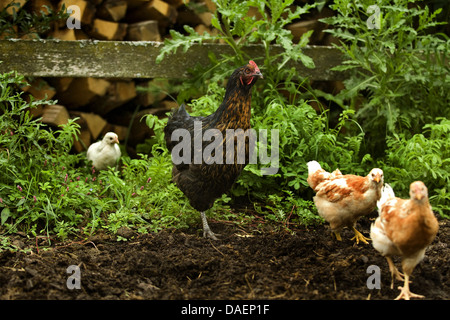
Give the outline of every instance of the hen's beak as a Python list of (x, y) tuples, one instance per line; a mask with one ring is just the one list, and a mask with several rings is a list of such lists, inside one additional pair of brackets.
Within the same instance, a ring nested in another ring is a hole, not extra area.
[(377, 183), (379, 183), (381, 180), (381, 176), (379, 175), (377, 175), (374, 177), (374, 181)]
[(252, 75), (258, 77), (262, 79), (263, 79), (263, 76), (261, 72), (259, 71), (257, 71)]
[(414, 196), (416, 199), (420, 201), (424, 196), (421, 189), (416, 187), (414, 189), (413, 187)]

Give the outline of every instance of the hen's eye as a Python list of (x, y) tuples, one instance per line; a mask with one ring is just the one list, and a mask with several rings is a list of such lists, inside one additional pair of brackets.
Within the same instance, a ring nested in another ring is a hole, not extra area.
[(250, 73), (250, 69), (245, 69), (245, 73), (248, 74)]

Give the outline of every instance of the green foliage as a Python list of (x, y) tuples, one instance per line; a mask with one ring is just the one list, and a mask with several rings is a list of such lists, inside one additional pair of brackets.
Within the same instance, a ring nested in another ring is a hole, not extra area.
[(187, 204), (179, 190), (170, 182), (172, 166), (168, 152), (162, 146), (164, 121), (149, 116), (146, 121), (155, 131), (153, 156), (142, 155), (137, 160), (122, 156), (122, 166), (120, 171), (112, 169), (97, 172), (88, 165), (85, 159), (85, 153), (75, 154), (70, 153), (74, 137), (78, 132), (79, 128), (74, 119), (58, 128), (47, 127), (38, 119), (33, 119), (29, 110), (39, 105), (51, 104), (55, 101), (25, 101), (18, 87), (26, 84), (23, 78), (14, 73), (0, 74), (0, 167), (1, 172), (0, 181), (0, 232), (5, 233), (12, 233), (20, 230), (32, 236), (56, 236), (63, 240), (70, 236), (87, 236), (101, 229), (115, 234), (121, 227), (131, 228), (140, 232), (155, 231), (169, 227), (185, 227), (193, 216), (185, 213), (194, 212)]
[(431, 12), (426, 5), (421, 6), (407, 0), (385, 1), (381, 0), (376, 2), (380, 12), (379, 29), (370, 29), (366, 22), (372, 12), (368, 10), (373, 1), (335, 1), (332, 7), (339, 15), (321, 20), (333, 26), (329, 32), (342, 41), (339, 47), (347, 59), (335, 69), (350, 72), (350, 77), (345, 82), (345, 88), (335, 99), (349, 102), (341, 106), (350, 110), (355, 110), (355, 119), (361, 126), (366, 134), (363, 152), (371, 155), (385, 172), (385, 180), (393, 185), (397, 194), (408, 197), (409, 184), (416, 180), (422, 180), (428, 187), (432, 206), (443, 216), (448, 216), (450, 210), (447, 193), (450, 188), (448, 143), (449, 139), (448, 120), (450, 116), (450, 81), (449, 64), (450, 40), (444, 33), (433, 33), (436, 28), (448, 22), (436, 20), (442, 9)]
[[(233, 54), (223, 54), (219, 57), (210, 54), (208, 66), (204, 60), (193, 72), (193, 80), (183, 83), (178, 99), (180, 103), (195, 96), (201, 96), (207, 89), (207, 83), (220, 82), (227, 78), (235, 68), (242, 65), (253, 59), (263, 69), (265, 77), (278, 81), (285, 78), (290, 71), (282, 67), (291, 60), (300, 62), (312, 69), (314, 64), (311, 58), (301, 51), (308, 43), (311, 32), (304, 34), (298, 44), (294, 44), (292, 34), (285, 27), (319, 4), (307, 4), (301, 7), (292, 7), (294, 0), (254, 0), (250, 1), (228, 0), (214, 0), (217, 8), (212, 19), (212, 26), (218, 31), (217, 35), (212, 35), (206, 32), (200, 35), (191, 26), (184, 26), (185, 35), (174, 30), (170, 30), (171, 38), (165, 40), (164, 46), (156, 60), (158, 62), (180, 49), (185, 52), (195, 44), (201, 44), (207, 41), (212, 42), (223, 41), (233, 49)], [(259, 57), (251, 57), (243, 51), (243, 47), (256, 43), (264, 45), (264, 54)], [(258, 19), (248, 16), (250, 7), (256, 7), (262, 18)], [(273, 50), (273, 44), (280, 45), (283, 49), (279, 54)]]
[[(369, 17), (368, 9), (374, 2), (368, 1), (336, 1), (331, 7), (338, 12), (337, 16), (321, 20), (334, 26), (329, 32), (342, 41), (338, 47), (348, 59), (335, 69), (351, 71), (351, 77), (345, 82), (346, 88), (339, 94), (339, 98), (351, 101), (350, 108), (356, 109), (356, 118), (366, 132), (384, 131), (387, 135), (404, 132), (415, 132), (427, 123), (432, 122), (439, 116), (450, 117), (450, 76), (448, 64), (448, 55), (450, 48), (450, 41), (445, 34), (430, 34), (430, 29), (445, 23), (436, 21), (436, 17), (441, 11), (430, 12), (427, 6), (421, 7), (409, 4), (416, 1), (400, 0), (375, 2), (380, 9), (379, 29), (369, 29), (366, 22)], [(374, 134), (368, 147), (381, 150), (385, 145), (385, 135)], [(368, 98), (358, 104), (363, 96)]]
[(446, 118), (437, 118), (438, 123), (428, 124), (423, 127), (423, 133), (416, 134), (409, 139), (405, 137), (405, 134), (395, 135), (387, 138), (388, 150), (385, 167), (386, 174), (392, 182), (394, 190), (398, 190), (404, 197), (408, 197), (409, 184), (414, 181), (421, 180), (427, 185), (434, 210), (438, 212), (443, 216), (449, 217), (448, 211), (450, 183), (450, 177), (449, 173), (450, 163), (450, 120)]
[[(45, 216), (45, 231), (49, 233), (49, 221), (58, 222), (62, 216), (79, 223), (79, 217), (73, 214), (73, 208), (64, 196), (67, 185), (67, 175), (73, 171), (72, 167), (77, 162), (79, 157), (75, 155), (67, 155), (73, 143), (73, 135), (78, 132), (78, 125), (72, 120), (59, 130), (53, 131), (41, 123), (39, 119), (33, 119), (29, 109), (41, 105), (55, 103), (51, 101), (35, 101), (27, 102), (21, 97), (22, 93), (17, 89), (17, 85), (25, 85), (24, 79), (14, 73), (8, 73), (0, 76), (0, 126), (2, 130), (0, 134), (0, 169), (3, 173), (0, 179), (1, 204), (2, 208), (1, 219), (2, 225), (7, 225), (8, 218), (12, 218), (17, 224), (24, 220), (33, 231), (37, 225), (30, 226)], [(61, 209), (61, 215), (56, 215), (55, 210)], [(14, 223), (8, 226), (14, 228)]]
[[(283, 46), (286, 50), (279, 55), (285, 60), (281, 66), (290, 59), (300, 60), (309, 67), (314, 67), (314, 62), (300, 51), (306, 45), (310, 34), (305, 35), (299, 45), (294, 45), (292, 41), (292, 34), (284, 27), (317, 5), (306, 5), (302, 7), (295, 7), (295, 12), (289, 9), (294, 0), (279, 1), (275, 0), (258, 1), (216, 0), (217, 11), (215, 12), (211, 22), (213, 27), (219, 31), (218, 35), (213, 36), (206, 32), (201, 35), (188, 25), (184, 27), (187, 35), (171, 30), (171, 39), (167, 39), (157, 59), (158, 63), (168, 54), (176, 52), (180, 46), (185, 53), (195, 42), (200, 44), (206, 41), (215, 41), (222, 40), (234, 50), (235, 55), (220, 57), (226, 60), (231, 59), (238, 65), (245, 63), (249, 59), (242, 50), (243, 46), (253, 43), (264, 43), (266, 63), (272, 62), (279, 57), (271, 54), (271, 49), (269, 45), (275, 43)], [(250, 7), (256, 7), (261, 15), (261, 19), (248, 16)]]
[[(26, 35), (39, 38), (44, 33), (51, 29), (52, 24), (60, 20), (66, 20), (69, 16), (63, 3), (59, 11), (55, 11), (51, 8), (43, 4), (43, 10), (40, 10), (39, 14), (35, 14), (29, 13), (25, 10), (21, 10), (18, 2), (11, 1), (4, 9), (0, 11), (0, 35), (5, 38), (20, 38)], [(7, 13), (8, 10), (12, 10), (12, 14)]]

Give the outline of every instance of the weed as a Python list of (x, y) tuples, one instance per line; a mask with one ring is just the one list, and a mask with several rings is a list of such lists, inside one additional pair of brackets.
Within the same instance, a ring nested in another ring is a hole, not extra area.
[(46, 5), (43, 5), (38, 15), (29, 13), (25, 10), (20, 10), (20, 3), (18, 2), (10, 1), (0, 12), (0, 34), (5, 38), (20, 38), (24, 36), (35, 38), (40, 38), (40, 35), (49, 31), (54, 23), (60, 21), (65, 21), (69, 16), (63, 3), (58, 12)]
[(447, 23), (435, 21), (442, 9), (431, 12), (427, 6), (421, 7), (411, 4), (415, 1), (398, 0), (394, 1), (377, 1), (380, 11), (380, 29), (369, 29), (366, 23), (368, 8), (374, 1), (337, 1), (331, 7), (339, 13), (335, 16), (321, 20), (334, 26), (327, 31), (341, 40), (338, 48), (343, 52), (347, 60), (334, 69), (351, 71), (351, 77), (345, 82), (346, 88), (338, 94), (339, 99), (350, 100), (349, 107), (356, 111), (356, 119), (366, 132), (370, 132), (371, 138), (367, 146), (375, 157), (384, 156), (383, 152), (376, 152), (384, 149), (386, 136), (402, 133), (415, 133), (428, 123), (433, 123), (436, 117), (450, 117), (449, 103), (450, 99), (450, 78), (447, 60), (450, 46), (450, 41), (444, 33), (430, 34), (432, 28)]
[(20, 230), (32, 236), (43, 235), (49, 239), (52, 234), (63, 240), (71, 236), (91, 235), (101, 228), (113, 233), (123, 226), (134, 228), (140, 232), (156, 231), (168, 227), (181, 227), (187, 225), (185, 217), (181, 214), (186, 203), (183, 203), (181, 193), (171, 182), (171, 169), (170, 156), (159, 147), (163, 136), (162, 122), (155, 117), (153, 125), (156, 133), (153, 158), (142, 154), (140, 159), (122, 158), (123, 164), (119, 172), (113, 169), (97, 172), (88, 165), (84, 153), (74, 154), (70, 152), (73, 142), (73, 137), (77, 135), (79, 128), (74, 119), (57, 128), (50, 127), (31, 117), (30, 110), (38, 105), (52, 104), (54, 101), (26, 101), (18, 87), (25, 84), (24, 78), (12, 72), (0, 76), (0, 165), (0, 170), (5, 173), (0, 178), (0, 227), (3, 233), (12, 233)]

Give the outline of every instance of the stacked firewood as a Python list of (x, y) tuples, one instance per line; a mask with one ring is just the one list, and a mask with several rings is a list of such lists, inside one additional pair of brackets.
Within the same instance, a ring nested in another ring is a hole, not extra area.
[[(37, 99), (50, 99), (57, 100), (57, 105), (46, 106), (33, 110), (33, 114), (41, 118), (44, 123), (54, 126), (67, 123), (68, 119), (77, 117), (82, 130), (74, 146), (76, 152), (84, 151), (92, 143), (100, 139), (107, 131), (115, 131), (121, 141), (127, 140), (127, 150), (130, 155), (136, 155), (136, 145), (151, 137), (152, 132), (141, 120), (142, 116), (148, 113), (163, 116), (178, 104), (169, 97), (170, 91), (169, 81), (162, 79), (105, 79), (89, 78), (40, 78), (30, 79), (30, 86), (22, 89)], [(216, 5), (210, 0), (50, 0), (0, 0), (0, 11), (11, 1), (18, 3), (14, 10), (25, 10), (30, 13), (39, 14), (47, 14), (47, 7), (55, 11), (60, 10), (62, 6), (75, 8), (71, 15), (72, 23), (77, 22), (80, 28), (69, 28), (65, 20), (54, 24), (52, 29), (45, 34), (39, 34), (40, 38), (67, 40), (82, 40), (89, 39), (123, 41), (162, 41), (168, 36), (171, 29), (182, 30), (182, 25), (190, 25), (201, 33), (205, 31), (212, 32), (211, 21)], [(323, 40), (323, 24), (318, 22), (319, 17), (312, 17), (311, 20), (299, 22), (288, 27), (298, 40), (302, 34), (312, 29), (316, 30), (313, 36), (319, 42)], [(256, 9), (248, 14), (259, 14)], [(137, 88), (148, 88), (144, 92)], [(12, 7), (8, 11), (12, 15)]]

